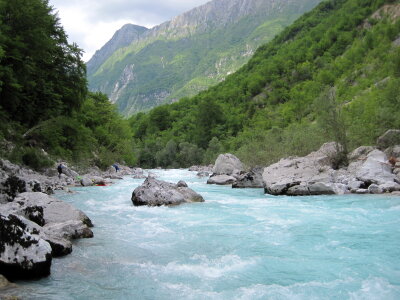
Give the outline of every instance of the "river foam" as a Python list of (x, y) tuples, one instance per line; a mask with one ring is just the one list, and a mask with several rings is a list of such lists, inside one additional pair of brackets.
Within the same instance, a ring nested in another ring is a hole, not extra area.
[(176, 207), (134, 207), (130, 199), (133, 189), (144, 181), (127, 177), (111, 186), (103, 187), (75, 188), (76, 194), (61, 194), (57, 196), (86, 212), (94, 223), (94, 238), (76, 241), (72, 255), (53, 260), (52, 275), (48, 278), (32, 282), (19, 282), (19, 287), (13, 294), (29, 299), (242, 299), (400, 299), (400, 197), (365, 195), (282, 197), (264, 195), (262, 189), (232, 189), (226, 186), (205, 185), (206, 178), (199, 178), (187, 170), (151, 170), (159, 179), (176, 182), (182, 179), (205, 198), (205, 202), (180, 205)]

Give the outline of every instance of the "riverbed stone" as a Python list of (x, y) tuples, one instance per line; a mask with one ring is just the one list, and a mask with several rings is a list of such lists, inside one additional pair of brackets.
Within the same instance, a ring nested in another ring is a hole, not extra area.
[(236, 178), (232, 176), (226, 175), (213, 175), (207, 180), (207, 184), (226, 185), (234, 184), (236, 182)]
[(133, 191), (131, 200), (135, 206), (147, 205), (150, 206), (158, 206), (165, 205), (169, 206), (174, 205), (178, 205), (183, 203), (198, 202), (204, 202), (203, 197), (191, 189), (187, 187), (180, 187), (176, 184), (171, 183), (159, 180), (149, 176), (146, 179), (142, 185), (138, 187)]

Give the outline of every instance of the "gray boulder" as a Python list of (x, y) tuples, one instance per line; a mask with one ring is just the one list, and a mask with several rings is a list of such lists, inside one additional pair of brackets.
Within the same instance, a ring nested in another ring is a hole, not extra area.
[(219, 175), (230, 175), (244, 171), (244, 166), (238, 158), (232, 154), (228, 153), (224, 154), (220, 154), (217, 159), (213, 168), (213, 173)]
[(236, 182), (236, 178), (232, 176), (226, 175), (213, 175), (207, 180), (207, 184), (226, 185), (234, 184)]
[[(290, 194), (297, 193), (305, 193), (310, 186), (316, 183), (335, 183), (338, 172), (332, 169), (333, 158), (336, 154), (338, 148), (335, 142), (326, 143), (317, 151), (311, 153), (304, 157), (290, 157), (282, 160), (265, 168), (262, 176), (265, 192), (274, 195), (285, 195), (291, 188)], [(317, 189), (312, 188), (312, 193), (317, 193)], [(301, 187), (291, 189), (293, 186), (302, 185)], [(325, 188), (324, 193), (330, 193), (330, 191), (328, 192)]]
[(181, 180), (179, 182), (178, 180), (177, 187), (188, 187), (188, 186), (185, 181)]
[(40, 235), (40, 237), (50, 243), (53, 256), (60, 256), (68, 254), (72, 251), (71, 239), (92, 237), (93, 234), (89, 227), (93, 226), (91, 221), (84, 213), (65, 202), (42, 193), (34, 193), (30, 192), (21, 194), (12, 202), (0, 206), (0, 212), (4, 215), (14, 214), (25, 218), (31, 221), (36, 225), (35, 229)]
[(89, 178), (85, 176), (86, 177), (83, 177), (80, 181), (81, 185), (84, 186), (92, 186), (93, 184), (92, 180)]
[(384, 149), (398, 145), (400, 145), (400, 130), (398, 129), (393, 129), (386, 131), (384, 134), (377, 139), (377, 145), (379, 149), (384, 150)]
[[(396, 176), (392, 172), (392, 168), (385, 153), (379, 150), (374, 150), (368, 154), (366, 160), (357, 168), (353, 174), (355, 178), (368, 184), (373, 183), (378, 184), (384, 184), (389, 182), (393, 182), (396, 180)], [(350, 170), (354, 169), (354, 168), (351, 164), (348, 169)]]
[(178, 205), (183, 203), (198, 202), (204, 202), (203, 197), (195, 192), (191, 189), (187, 187), (180, 187), (176, 184), (171, 183), (159, 180), (149, 176), (146, 179), (142, 185), (138, 187), (133, 191), (131, 200), (135, 206), (139, 206), (143, 205), (154, 206), (169, 205), (167, 206)]
[(22, 217), (10, 214), (9, 216), (0, 215), (0, 273), (10, 280), (38, 278), (50, 275), (50, 270), (52, 258), (51, 254), (52, 250), (50, 244), (44, 240), (39, 236), (37, 231), (33, 230), (27, 226)]
[(43, 193), (37, 193), (27, 192), (19, 195), (15, 200), (19, 205), (23, 208), (31, 206), (39, 206), (43, 207), (43, 217), (46, 225), (48, 224), (61, 223), (73, 220), (74, 221), (79, 221), (89, 227), (94, 226), (88, 216), (68, 203)]
[(353, 162), (366, 159), (368, 154), (374, 150), (377, 149), (371, 146), (361, 146), (352, 151), (348, 156), (349, 162)]
[(368, 188), (368, 192), (372, 194), (379, 194), (383, 193), (383, 191), (381, 187), (376, 184), (371, 184)]
[(262, 178), (263, 168), (259, 167), (255, 168), (254, 168), (249, 172), (239, 175), (238, 179), (237, 180), (232, 186), (234, 188), (263, 188), (263, 180)]
[(62, 174), (66, 175), (66, 176), (74, 179), (78, 177), (79, 175), (79, 174), (64, 164), (63, 163)]

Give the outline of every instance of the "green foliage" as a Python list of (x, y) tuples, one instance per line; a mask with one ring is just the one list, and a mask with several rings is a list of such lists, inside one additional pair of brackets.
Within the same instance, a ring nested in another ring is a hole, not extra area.
[(53, 161), (47, 157), (44, 153), (37, 149), (31, 148), (29, 148), (25, 150), (23, 155), (22, 156), (22, 162), (33, 169), (39, 171), (43, 169), (51, 167), (53, 165)]
[(69, 114), (80, 106), (86, 95), (86, 76), (85, 66), (81, 58), (81, 50), (75, 45), (68, 44), (67, 37), (56, 16), (46, 0), (34, 0), (30, 1), (18, 0), (10, 1), (0, 0), (0, 22), (1, 26), (0, 39), (0, 57), (1, 61), (0, 68), (0, 106), (16, 120), (26, 125), (34, 125), (51, 117), (63, 114)]
[[(280, 8), (260, 9), (256, 14), (239, 18), (234, 22), (218, 26), (220, 20), (210, 20), (210, 24), (193, 25), (188, 33), (187, 28), (178, 27), (172, 32), (161, 32), (157, 35), (145, 36), (141, 40), (114, 52), (103, 65), (94, 70), (89, 70), (88, 77), (91, 90), (100, 90), (109, 95), (114, 91), (115, 85), (131, 66), (134, 79), (123, 89), (118, 94), (117, 104), (120, 111), (127, 116), (139, 111), (145, 111), (160, 104), (160, 98), (166, 98), (166, 103), (184, 97), (192, 96), (225, 79), (226, 75), (234, 72), (246, 63), (255, 49), (259, 46), (270, 40), (286, 26), (292, 23), (301, 13), (314, 7), (321, 0), (299, 0), (295, 2), (279, 1)], [(251, 81), (249, 88), (250, 92), (256, 92), (262, 85), (262, 77), (257, 81)], [(197, 18), (196, 13), (190, 18)], [(261, 5), (267, 6), (266, 2)]]
[[(130, 118), (138, 153), (156, 144), (155, 153), (165, 148), (168, 141), (173, 139), (177, 145), (185, 141), (205, 150), (203, 158), (204, 163), (212, 162), (217, 151), (210, 148), (216, 148), (235, 153), (250, 166), (268, 164), (288, 155), (304, 155), (317, 148), (324, 142), (334, 140), (344, 145), (344, 153), (362, 145), (373, 144), (378, 136), (390, 128), (400, 128), (399, 79), (400, 47), (393, 43), (400, 35), (400, 21), (386, 16), (376, 19), (370, 18), (381, 6), (393, 2), (380, 0), (331, 0), (320, 4), (317, 8), (303, 16), (285, 30), (272, 41), (259, 48), (252, 59), (237, 72), (227, 77), (225, 81), (191, 98), (186, 98), (162, 108), (163, 113), (156, 122), (169, 124), (161, 129), (150, 116), (153, 111)], [(145, 159), (152, 167), (158, 162)], [(398, 1), (391, 5), (398, 9)]]

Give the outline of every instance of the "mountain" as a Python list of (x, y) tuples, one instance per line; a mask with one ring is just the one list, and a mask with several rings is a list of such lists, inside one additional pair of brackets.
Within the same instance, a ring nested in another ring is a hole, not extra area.
[[(100, 91), (108, 95), (124, 115), (130, 115), (136, 112), (146, 110), (161, 104), (175, 101), (183, 97), (195, 95), (200, 91), (225, 79), (225, 77), (235, 71), (248, 61), (258, 47), (271, 39), (304, 12), (313, 8), (321, 0), (213, 0), (149, 30), (144, 30), (127, 46), (118, 45), (111, 55), (111, 51), (102, 51), (88, 62), (88, 74), (89, 88), (93, 91)], [(114, 44), (114, 37), (109, 43)], [(106, 49), (113, 49), (105, 45)]]
[(376, 139), (389, 129), (400, 129), (400, 1), (386, 0), (330, 0), (321, 3), (285, 29), (271, 41), (259, 48), (249, 62), (222, 82), (191, 98), (182, 99), (175, 103), (156, 107), (146, 113), (140, 113), (130, 118), (138, 162), (143, 167), (182, 167), (192, 164), (213, 162), (219, 153), (228, 152), (235, 154), (247, 165), (267, 165), (277, 161), (281, 158), (294, 155), (303, 156), (317, 149), (325, 142), (334, 140), (341, 143), (344, 151), (350, 151), (362, 145), (375, 145)]
[(88, 61), (87, 66), (87, 72), (90, 73), (95, 72), (115, 51), (121, 48), (125, 47), (129, 45), (133, 42), (138, 40), (141, 35), (148, 30), (148, 28), (136, 25), (130, 24), (126, 24), (120, 29), (116, 31), (111, 40), (106, 43), (101, 49), (96, 51), (92, 58)]

